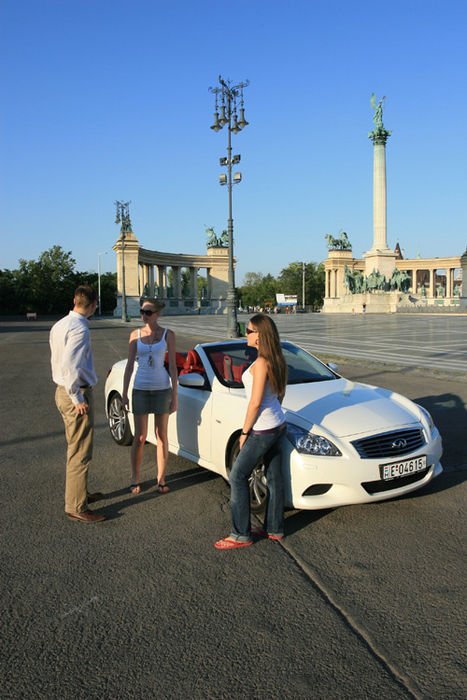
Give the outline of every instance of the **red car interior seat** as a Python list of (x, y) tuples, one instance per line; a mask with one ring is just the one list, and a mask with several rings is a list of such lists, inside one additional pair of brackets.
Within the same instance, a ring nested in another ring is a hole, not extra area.
[[(176, 352), (176, 358), (177, 374), (180, 374), (184, 366), (186, 359), (187, 354), (186, 353)], [(168, 352), (166, 352), (165, 355), (164, 361), (164, 365), (168, 371)]]
[(249, 363), (245, 362), (241, 364), (234, 364), (231, 357), (226, 354), (223, 359), (223, 375), (225, 380), (229, 382), (242, 383), (242, 375), (249, 365)]
[(191, 349), (188, 352), (185, 359), (183, 367), (180, 372), (181, 376), (182, 374), (195, 373), (204, 374), (205, 372), (204, 368), (198, 354), (195, 350)]

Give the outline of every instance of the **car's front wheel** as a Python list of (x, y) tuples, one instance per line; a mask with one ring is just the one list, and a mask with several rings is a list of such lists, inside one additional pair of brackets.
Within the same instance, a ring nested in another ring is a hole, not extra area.
[(132, 441), (132, 435), (127, 412), (124, 409), (122, 398), (117, 392), (112, 394), (109, 402), (108, 413), (108, 423), (111, 435), (117, 444), (122, 445), (129, 445)]
[[(249, 479), (250, 504), (251, 512), (256, 513), (261, 513), (265, 511), (268, 492), (267, 482), (266, 477), (264, 464), (261, 460), (255, 467)], [(237, 438), (230, 453), (230, 457), (228, 467), (228, 474), (230, 475), (231, 470), (240, 450), (239, 449), (239, 443)]]

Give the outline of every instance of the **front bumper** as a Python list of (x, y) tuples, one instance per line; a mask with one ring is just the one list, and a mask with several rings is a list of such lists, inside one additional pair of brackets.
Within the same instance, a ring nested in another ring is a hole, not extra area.
[(424, 454), (427, 458), (427, 469), (409, 476), (396, 478), (392, 480), (381, 481), (380, 465), (390, 460), (362, 459), (357, 456), (321, 457), (299, 454), (288, 440), (284, 441), (284, 468), (287, 472), (286, 465), (290, 464), (290, 474), (284, 473), (286, 488), (286, 498), (288, 506), (303, 510), (326, 509), (346, 505), (367, 503), (385, 500), (407, 494), (424, 486), (443, 471), (440, 461), (442, 453), (442, 441), (438, 432), (430, 442), (414, 453), (402, 456), (404, 460)]

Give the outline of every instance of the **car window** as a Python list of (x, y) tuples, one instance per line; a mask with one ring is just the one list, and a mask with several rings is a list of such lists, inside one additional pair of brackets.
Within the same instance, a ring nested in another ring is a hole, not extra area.
[(225, 386), (232, 388), (242, 388), (243, 384), (241, 378), (244, 371), (253, 363), (257, 356), (256, 349), (248, 347), (246, 343), (237, 343), (230, 345), (224, 344), (216, 346), (204, 347), (210, 363), (218, 380)]
[[(243, 384), (241, 378), (243, 373), (256, 359), (257, 353), (255, 348), (248, 347), (246, 341), (242, 343), (223, 344), (204, 348), (216, 376), (223, 385), (232, 388), (242, 388)], [(288, 385), (303, 383), (332, 380), (338, 377), (332, 370), (304, 350), (284, 340), (281, 344), (288, 369)]]
[(303, 383), (332, 380), (338, 377), (333, 371), (314, 357), (302, 349), (288, 342), (281, 343), (288, 370), (288, 385)]

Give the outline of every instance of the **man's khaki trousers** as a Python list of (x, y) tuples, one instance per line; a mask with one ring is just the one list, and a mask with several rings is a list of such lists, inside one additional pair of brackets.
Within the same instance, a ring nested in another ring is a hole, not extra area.
[(78, 513), (87, 510), (87, 483), (88, 467), (92, 458), (94, 425), (94, 409), (93, 392), (91, 387), (82, 390), (85, 399), (88, 404), (88, 413), (84, 415), (77, 414), (75, 407), (63, 386), (57, 386), (55, 397), (56, 404), (64, 422), (67, 447), (66, 481), (65, 492), (65, 512), (70, 513)]

